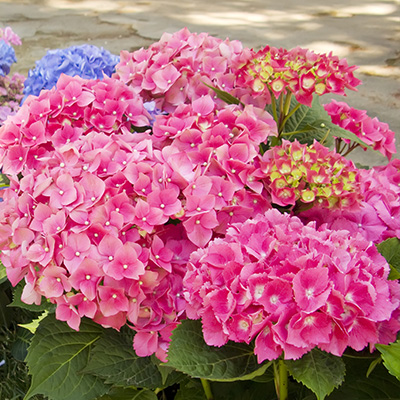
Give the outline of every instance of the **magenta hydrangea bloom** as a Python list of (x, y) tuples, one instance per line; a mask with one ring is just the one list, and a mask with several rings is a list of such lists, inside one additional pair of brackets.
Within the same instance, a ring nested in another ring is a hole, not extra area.
[(168, 334), (185, 312), (185, 303), (180, 296), (185, 266), (191, 251), (206, 244), (214, 237), (225, 233), (228, 223), (244, 221), (256, 213), (270, 208), (269, 197), (263, 188), (258, 149), (260, 144), (276, 134), (276, 124), (268, 113), (251, 105), (244, 107), (233, 105), (218, 109), (209, 95), (197, 99), (191, 104), (178, 106), (170, 115), (157, 115), (152, 128), (143, 102), (133, 89), (116, 79), (90, 80), (62, 75), (56, 88), (27, 99), (16, 115), (9, 118), (0, 130), (0, 160), (3, 171), (10, 179), (10, 187), (3, 191), (4, 202), (0, 205), (0, 237), (1, 257), (12, 285), (25, 280), (24, 301), (38, 303), (42, 295), (57, 305), (57, 317), (78, 330), (80, 318), (86, 316), (107, 327), (118, 329), (127, 323), (140, 334), (135, 341), (135, 349), (144, 356), (142, 344), (146, 343), (147, 351), (164, 359)]
[(283, 353), (285, 359), (296, 359), (316, 347), (340, 357), (348, 346), (358, 351), (367, 346), (395, 340), (400, 323), (395, 312), (399, 305), (400, 287), (398, 281), (388, 281), (389, 266), (372, 243), (366, 240), (360, 235), (349, 236), (349, 232), (324, 229), (317, 230), (313, 224), (305, 225), (296, 217), (282, 214), (276, 210), (270, 210), (246, 222), (232, 225), (228, 230), (225, 239), (214, 239), (206, 248), (198, 250), (192, 254), (184, 280), (184, 296), (188, 303), (187, 313), (190, 318), (202, 320), (204, 338), (208, 345), (222, 346), (229, 340), (248, 343), (254, 340), (258, 362), (277, 358)]
[(251, 53), (249, 49), (244, 48), (239, 41), (222, 40), (203, 33), (198, 34), (189, 32), (187, 27), (173, 34), (164, 33), (159, 41), (151, 45), (146, 49), (141, 49), (132, 53), (121, 51), (121, 61), (116, 67), (116, 76), (125, 83), (131, 86), (147, 100), (155, 100), (160, 109), (170, 112), (180, 104), (187, 103), (206, 95), (211, 95), (216, 103), (223, 107), (224, 103), (217, 99), (215, 93), (204, 84), (207, 84), (229, 92), (238, 97), (250, 91), (242, 88), (238, 91), (231, 91), (235, 89), (236, 73)]
[(394, 159), (385, 166), (374, 167), (369, 170), (359, 170), (360, 182), (360, 191), (362, 198), (359, 208), (330, 210), (313, 208), (297, 215), (305, 222), (312, 221), (316, 221), (318, 226), (324, 224), (331, 229), (345, 229), (354, 234), (360, 233), (368, 240), (378, 243), (389, 238), (396, 237), (400, 239), (400, 160)]
[[(390, 160), (392, 155), (396, 153), (395, 138), (394, 132), (390, 130), (388, 124), (379, 121), (376, 117), (372, 118), (368, 116), (365, 110), (359, 110), (354, 108), (343, 102), (333, 100), (324, 106), (325, 109), (331, 117), (333, 123), (355, 134), (367, 144), (373, 147), (373, 149), (378, 151), (388, 158)], [(341, 139), (348, 144), (348, 139)]]

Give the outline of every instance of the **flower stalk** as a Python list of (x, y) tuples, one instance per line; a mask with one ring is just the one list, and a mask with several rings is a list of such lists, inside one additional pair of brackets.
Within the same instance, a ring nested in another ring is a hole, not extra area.
[(208, 400), (212, 400), (214, 399), (211, 388), (210, 383), (207, 379), (202, 378), (200, 379), (202, 384), (205, 395), (207, 399)]
[(287, 400), (288, 398), (288, 373), (286, 365), (284, 361), (285, 360), (280, 359), (276, 362), (274, 362), (274, 377), (275, 387), (277, 395), (278, 400)]

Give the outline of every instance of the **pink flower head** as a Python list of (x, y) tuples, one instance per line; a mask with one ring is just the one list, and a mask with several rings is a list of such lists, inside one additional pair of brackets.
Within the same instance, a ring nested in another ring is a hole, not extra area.
[[(260, 363), (266, 359), (275, 359), (283, 352), (286, 359), (296, 359), (316, 346), (340, 356), (348, 345), (358, 351), (366, 346), (377, 342), (380, 320), (391, 321), (393, 311), (398, 308), (399, 284), (387, 280), (389, 268), (374, 246), (358, 235), (351, 239), (346, 231), (316, 230), (314, 225), (303, 225), (297, 217), (281, 214), (276, 210), (270, 210), (246, 222), (232, 225), (228, 230), (225, 238), (212, 240), (206, 248), (192, 253), (184, 280), (185, 294), (191, 318), (202, 318), (204, 338), (209, 345), (222, 346), (229, 340), (240, 342), (248, 342), (255, 338), (255, 352)], [(266, 239), (265, 245), (260, 246), (260, 236)], [(377, 306), (383, 313), (375, 313)], [(381, 301), (385, 297), (385, 307)], [(395, 287), (396, 294), (391, 291)]]
[(331, 151), (317, 142), (310, 146), (304, 145), (297, 142), (283, 141), (282, 145), (274, 147), (266, 152), (262, 157), (261, 168), (266, 175), (266, 188), (271, 194), (272, 202), (281, 206), (295, 205), (300, 209), (305, 204), (320, 207), (347, 209), (358, 208), (361, 198), (360, 176), (353, 163), (336, 153)]
[(253, 96), (263, 96), (269, 103), (270, 91), (277, 99), (281, 93), (293, 93), (299, 103), (311, 106), (313, 94), (321, 95), (327, 93), (333, 93), (343, 95), (346, 88), (353, 90), (362, 82), (353, 76), (353, 71), (358, 67), (348, 66), (346, 61), (330, 54), (317, 54), (309, 50), (298, 47), (291, 50), (267, 46), (263, 49), (252, 54), (239, 72), (241, 85), (253, 88)]
[[(369, 118), (365, 110), (359, 110), (351, 107), (344, 102), (338, 102), (334, 100), (324, 106), (325, 109), (331, 117), (333, 123), (353, 133), (374, 149), (380, 152), (390, 160), (393, 154), (396, 153), (395, 138), (394, 132), (390, 130), (387, 124), (379, 121), (377, 118)], [(344, 142), (349, 143), (348, 139), (342, 139)]]

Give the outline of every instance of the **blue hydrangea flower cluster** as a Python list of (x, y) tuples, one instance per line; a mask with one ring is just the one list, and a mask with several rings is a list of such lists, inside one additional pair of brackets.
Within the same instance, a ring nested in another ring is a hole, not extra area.
[(16, 58), (15, 52), (12, 46), (8, 44), (3, 40), (0, 40), (0, 76), (6, 76), (10, 71), (10, 69), (11, 65), (17, 61)]
[(49, 50), (45, 56), (35, 64), (35, 68), (29, 71), (28, 76), (24, 84), (25, 86), (24, 92), (25, 96), (23, 102), (29, 94), (37, 96), (44, 89), (50, 89), (55, 86), (61, 74), (63, 73), (70, 76), (79, 76), (86, 79), (102, 79), (104, 74), (110, 77), (115, 70), (115, 66), (119, 61), (119, 57), (102, 48), (99, 48), (93, 45), (83, 44), (85, 45), (74, 46), (64, 49)]

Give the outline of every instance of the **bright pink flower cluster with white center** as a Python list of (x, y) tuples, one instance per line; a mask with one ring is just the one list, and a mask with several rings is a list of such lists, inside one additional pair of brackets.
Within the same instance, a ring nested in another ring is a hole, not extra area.
[(373, 245), (359, 235), (350, 238), (347, 231), (318, 230), (312, 225), (305, 225), (296, 217), (281, 214), (276, 210), (269, 210), (264, 215), (260, 214), (253, 219), (229, 227), (225, 239), (215, 239), (204, 249), (197, 250), (191, 256), (184, 282), (184, 295), (188, 302), (187, 313), (191, 319), (202, 319), (204, 337), (207, 344), (221, 347), (229, 340), (248, 343), (255, 338), (255, 353), (259, 361), (276, 359), (283, 351), (285, 359), (296, 359), (316, 347), (340, 357), (348, 345), (358, 351), (366, 346), (395, 340), (400, 324), (394, 312), (400, 303), (400, 287), (398, 281), (387, 281), (389, 266)]
[(156, 100), (158, 108), (171, 113), (177, 105), (190, 102), (206, 95), (211, 95), (217, 104), (224, 106), (223, 102), (217, 99), (214, 92), (204, 84), (211, 85), (231, 93), (235, 86), (236, 72), (247, 60), (250, 53), (249, 49), (243, 49), (242, 42), (217, 39), (205, 33), (195, 34), (185, 28), (173, 34), (164, 33), (159, 41), (144, 49), (143, 48), (132, 53), (121, 51), (121, 61), (116, 67), (116, 76), (125, 83), (131, 86), (146, 99)]
[(261, 180), (258, 157), (258, 146), (271, 135), (276, 135), (276, 125), (269, 114), (252, 106), (230, 106), (217, 110), (210, 96), (204, 96), (194, 101), (192, 105), (181, 105), (171, 114), (157, 116), (151, 131), (147, 112), (141, 99), (132, 88), (113, 78), (106, 78), (102, 81), (73, 78), (63, 75), (55, 88), (28, 99), (15, 116), (10, 118), (0, 130), (1, 166), (10, 179), (10, 187), (3, 192), (4, 200), (0, 206), (0, 240), (1, 258), (13, 286), (25, 277), (22, 301), (40, 303), (42, 295), (57, 305), (56, 316), (77, 330), (83, 315), (105, 326), (118, 329), (127, 323), (136, 330), (134, 346), (138, 355), (145, 356), (155, 353), (164, 359), (167, 339), (184, 311), (184, 301), (180, 296), (185, 265), (192, 250), (206, 245), (213, 236), (225, 233), (227, 223), (243, 221), (270, 208)]
[(346, 229), (352, 234), (360, 233), (368, 240), (378, 243), (389, 238), (394, 237), (400, 238), (400, 160), (395, 159), (386, 165), (372, 168), (369, 170), (359, 170), (360, 179), (361, 185), (360, 189), (363, 197), (359, 208), (328, 211), (328, 210), (313, 208), (298, 215), (304, 221), (317, 221), (318, 225), (326, 224), (329, 229)]
[(360, 177), (354, 164), (340, 155), (317, 142), (310, 146), (295, 141), (291, 142), (283, 140), (282, 145), (273, 147), (262, 155), (261, 170), (266, 176), (265, 181), (266, 189), (271, 195), (272, 203), (282, 206), (292, 206), (297, 205), (300, 209), (303, 205), (333, 209), (338, 208), (358, 208), (358, 204), (361, 200), (360, 185)]
[(238, 80), (240, 86), (251, 87), (255, 96), (263, 96), (269, 99), (272, 94), (276, 99), (283, 93), (291, 92), (299, 103), (311, 106), (313, 94), (322, 95), (328, 93), (344, 95), (346, 88), (353, 90), (362, 82), (353, 76), (353, 72), (357, 67), (348, 65), (346, 59), (341, 59), (331, 54), (317, 54), (310, 50), (298, 47), (289, 50), (267, 46), (258, 52), (253, 52), (245, 66), (238, 72), (240, 76)]
[[(389, 159), (391, 159), (392, 154), (396, 153), (395, 138), (394, 132), (390, 130), (388, 124), (379, 121), (376, 117), (372, 118), (368, 116), (366, 111), (356, 109), (343, 102), (338, 102), (334, 100), (324, 106), (325, 109), (331, 117), (333, 123), (355, 134), (367, 144), (371, 146)], [(347, 144), (350, 140), (343, 139)]]

